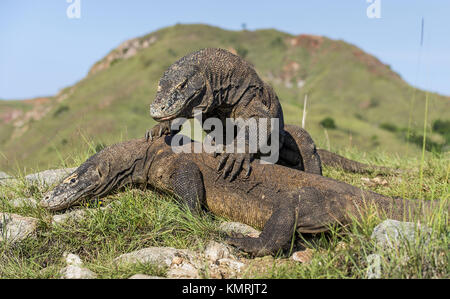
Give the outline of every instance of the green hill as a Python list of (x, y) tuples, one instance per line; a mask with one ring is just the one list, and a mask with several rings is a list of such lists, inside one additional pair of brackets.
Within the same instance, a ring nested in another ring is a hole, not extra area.
[[(205, 25), (175, 25), (123, 43), (94, 65), (84, 79), (53, 97), (21, 101), (0, 101), (0, 170), (9, 171), (20, 169), (27, 171), (55, 167), (64, 162), (70, 163), (74, 154), (86, 152), (88, 145), (94, 150), (117, 141), (143, 136), (146, 129), (155, 124), (149, 115), (148, 108), (155, 95), (158, 80), (166, 68), (179, 58), (196, 50), (207, 47), (219, 47), (233, 51), (252, 63), (260, 76), (274, 87), (281, 101), (287, 123), (301, 124), (304, 98), (308, 93), (306, 127), (320, 147), (329, 147), (333, 150), (352, 148), (367, 152), (380, 151), (405, 155), (416, 155), (420, 152), (425, 110), (425, 92), (413, 89), (385, 64), (355, 46), (342, 41), (319, 36), (303, 35), (295, 36), (274, 30), (240, 31), (229, 31)], [(427, 133), (429, 150), (448, 150), (448, 133), (445, 137), (441, 126), (449, 123), (450, 98), (429, 93), (428, 129), (438, 122), (440, 131)], [(410, 121), (413, 134), (409, 145), (404, 141)]]

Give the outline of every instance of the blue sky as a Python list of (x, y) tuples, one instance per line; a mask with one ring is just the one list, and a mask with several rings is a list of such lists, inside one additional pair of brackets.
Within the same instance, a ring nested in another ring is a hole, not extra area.
[[(381, 0), (381, 19), (368, 19), (366, 9), (371, 4), (364, 0), (317, 0), (273, 1), (259, 0), (193, 1), (81, 0), (81, 19), (69, 19), (66, 14), (69, 0), (0, 0), (0, 99), (18, 99), (57, 94), (60, 89), (73, 84), (85, 76), (92, 65), (124, 40), (146, 34), (160, 28), (178, 23), (206, 23), (227, 29), (240, 30), (244, 22), (249, 30), (264, 28), (273, 28), (294, 34), (304, 33), (322, 35), (335, 39), (342, 39), (358, 46), (388, 64), (408, 82), (419, 87), (450, 96), (450, 0)], [(421, 17), (425, 18), (424, 45), (420, 52)]]

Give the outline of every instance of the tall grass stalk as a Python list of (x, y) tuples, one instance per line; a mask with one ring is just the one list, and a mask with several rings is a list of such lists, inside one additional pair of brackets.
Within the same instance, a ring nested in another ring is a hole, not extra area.
[(302, 126), (303, 130), (305, 128), (306, 120), (306, 116), (307, 112), (306, 107), (307, 106), (308, 94), (306, 94), (305, 97), (304, 102), (304, 106), (302, 120)]
[[(422, 16), (421, 25), (421, 29), (420, 42), (418, 58), (417, 65), (415, 82), (415, 86), (417, 86), (418, 82), (418, 78), (420, 70), (421, 59), (423, 46), (424, 28), (424, 19)], [(407, 150), (409, 146), (409, 139), (411, 134), (412, 118), (412, 114), (416, 96), (417, 88), (413, 87), (413, 95), (410, 102), (410, 107), (408, 123), (407, 136), (406, 135)]]
[(426, 140), (427, 126), (428, 106), (428, 97), (429, 95), (427, 91), (426, 96), (425, 107), (424, 124), (423, 143), (422, 147), (422, 151), (420, 167), (420, 171), (419, 184), (422, 185), (423, 179), (423, 174), (424, 162), (426, 146)]

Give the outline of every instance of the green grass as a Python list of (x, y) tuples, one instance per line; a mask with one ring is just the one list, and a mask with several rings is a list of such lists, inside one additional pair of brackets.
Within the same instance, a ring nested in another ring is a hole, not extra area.
[[(127, 278), (137, 273), (161, 276), (166, 275), (166, 269), (146, 265), (118, 266), (112, 261), (119, 255), (150, 246), (165, 246), (201, 250), (212, 239), (221, 241), (218, 225), (224, 220), (208, 213), (200, 216), (193, 216), (178, 206), (172, 197), (151, 191), (127, 188), (105, 198), (102, 205), (114, 204), (110, 210), (100, 210), (95, 202), (90, 202), (87, 217), (81, 221), (57, 226), (50, 225), (51, 213), (43, 209), (30, 207), (14, 208), (8, 204), (8, 200), (19, 197), (34, 197), (39, 200), (48, 188), (41, 188), (21, 182), (16, 186), (0, 187), (0, 210), (40, 219), (36, 236), (11, 247), (0, 244), (0, 278), (55, 278), (65, 265), (62, 258), (65, 251), (80, 255), (86, 267), (98, 274), (99, 278)], [(249, 265), (240, 277), (251, 278), (365, 278), (367, 266), (366, 257), (377, 250), (370, 236), (375, 226), (383, 220), (373, 214), (345, 229), (334, 227), (330, 232), (316, 235), (296, 236), (296, 243), (300, 242), (315, 253), (310, 264), (301, 264), (288, 259), (286, 251), (275, 257), (258, 258), (246, 261)], [(398, 175), (385, 177), (389, 185), (375, 187), (371, 189), (384, 195), (437, 201), (448, 204), (449, 196), (449, 156), (429, 156), (423, 164), (423, 178), (420, 180), (420, 159), (407, 159), (387, 154), (363, 154), (351, 150), (339, 152), (346, 156), (363, 162), (396, 167), (408, 170)], [(420, 220), (433, 229), (432, 243), (428, 246), (406, 246), (398, 250), (381, 253), (383, 278), (450, 278), (448, 264), (449, 231), (447, 209), (440, 207), (434, 212), (432, 217)], [(360, 178), (372, 176), (345, 173), (337, 169), (325, 167), (324, 175), (367, 189)], [(92, 151), (87, 152), (73, 159), (71, 166), (81, 163)]]

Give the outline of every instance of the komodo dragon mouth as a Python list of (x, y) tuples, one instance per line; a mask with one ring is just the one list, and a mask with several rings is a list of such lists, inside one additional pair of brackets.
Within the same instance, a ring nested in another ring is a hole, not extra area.
[(108, 176), (109, 170), (105, 163), (93, 163), (94, 160), (102, 155), (101, 151), (84, 163), (52, 190), (46, 193), (40, 203), (41, 206), (51, 211), (61, 210), (70, 207), (85, 198), (92, 197), (105, 192), (109, 187), (105, 178)]
[[(52, 190), (46, 193), (40, 203), (41, 206), (47, 209), (52, 211), (61, 210), (69, 207), (75, 204), (83, 199), (90, 196), (90, 192), (93, 188), (85, 183), (79, 181), (79, 173), (74, 173), (62, 181), (59, 185)], [(94, 185), (96, 185), (94, 180)]]

